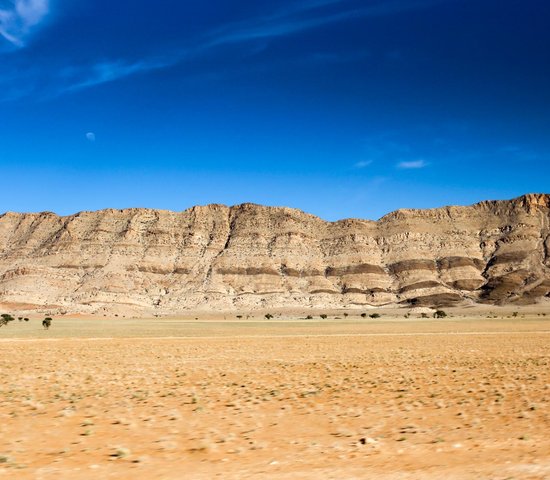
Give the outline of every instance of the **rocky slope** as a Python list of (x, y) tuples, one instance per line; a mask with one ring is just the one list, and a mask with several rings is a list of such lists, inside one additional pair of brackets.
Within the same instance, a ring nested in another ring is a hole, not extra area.
[(394, 304), (441, 305), (472, 301), (490, 303), (531, 303), (550, 295), (550, 194), (531, 194), (509, 201), (488, 201), (467, 207), (449, 207), (427, 210), (397, 210), (376, 222), (355, 219), (327, 222), (298, 210), (246, 204), (230, 207), (219, 205), (200, 206), (181, 212), (135, 209), (84, 212), (64, 217), (49, 213), (26, 214), (8, 213), (0, 216), (0, 304), (18, 307), (89, 313), (118, 312), (169, 314), (191, 309), (243, 309), (298, 307), (328, 308)]

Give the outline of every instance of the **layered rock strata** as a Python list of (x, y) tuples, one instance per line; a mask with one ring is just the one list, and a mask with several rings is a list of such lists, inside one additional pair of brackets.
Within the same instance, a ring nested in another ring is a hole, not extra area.
[(394, 304), (442, 306), (459, 302), (512, 303), (531, 303), (550, 295), (550, 194), (530, 194), (510, 201), (487, 201), (466, 207), (455, 206), (426, 210), (398, 210), (376, 221), (353, 219), (329, 222), (294, 209), (244, 204), (231, 207), (220, 205), (197, 206), (182, 212), (143, 209), (105, 210), (62, 217), (49, 212), (33, 214), (6, 213), (0, 217), (0, 303), (87, 313), (117, 310), (148, 313), (171, 314), (193, 309), (325, 308), (378, 306)]

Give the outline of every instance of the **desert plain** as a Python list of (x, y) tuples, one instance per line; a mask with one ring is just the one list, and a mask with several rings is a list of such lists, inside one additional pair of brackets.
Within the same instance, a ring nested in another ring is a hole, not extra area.
[(43, 330), (38, 316), (27, 322), (15, 322), (0, 329), (0, 479), (208, 479), (212, 478), (313, 479), (550, 479), (550, 308), (535, 306), (519, 308), (449, 309), (447, 319), (404, 317), (405, 310), (382, 311), (382, 318), (361, 318), (358, 313), (329, 312), (328, 319), (305, 319), (301, 312), (284, 312), (269, 321), (254, 313), (237, 320), (234, 314), (195, 314), (179, 318), (54, 318), (50, 331)]

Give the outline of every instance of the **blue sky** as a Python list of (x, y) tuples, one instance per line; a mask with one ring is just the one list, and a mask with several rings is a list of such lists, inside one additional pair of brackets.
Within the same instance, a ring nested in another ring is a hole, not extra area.
[(397, 208), (424, 208), (514, 197), (529, 192), (550, 192), (550, 3), (545, 0), (280, 0), (134, 1), (81, 0), (0, 0), (0, 169), (5, 185), (0, 211), (54, 211), (61, 214), (104, 208), (146, 207), (181, 210), (197, 204), (250, 202), (299, 208), (329, 220), (350, 217), (375, 219)]

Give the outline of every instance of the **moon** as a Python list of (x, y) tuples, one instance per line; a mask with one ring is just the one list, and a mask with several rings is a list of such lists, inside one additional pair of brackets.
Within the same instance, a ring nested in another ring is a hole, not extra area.
[(95, 142), (96, 138), (96, 137), (95, 133), (91, 132), (87, 132), (89, 133), (86, 133), (86, 139), (91, 142)]

